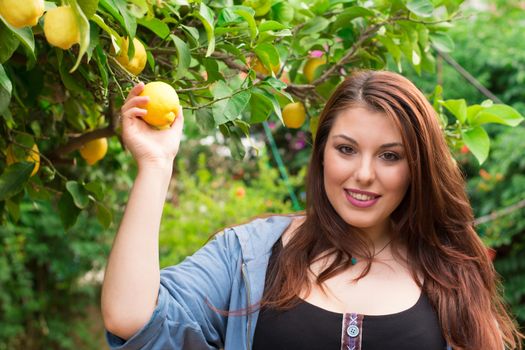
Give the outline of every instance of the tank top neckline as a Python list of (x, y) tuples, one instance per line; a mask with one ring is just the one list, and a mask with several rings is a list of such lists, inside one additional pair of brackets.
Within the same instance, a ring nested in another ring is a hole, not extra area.
[[(424, 298), (424, 293), (421, 291), (417, 301), (413, 305), (406, 309), (397, 312), (386, 314), (377, 315), (359, 314), (367, 318), (389, 318), (403, 316), (412, 312), (416, 311), (418, 305), (422, 303)], [(341, 313), (333, 311), (328, 310), (316, 305), (309, 302), (299, 297), (299, 304), (302, 304), (308, 308), (320, 311), (328, 315), (332, 315), (336, 317), (342, 317), (346, 314), (353, 313), (351, 312)]]

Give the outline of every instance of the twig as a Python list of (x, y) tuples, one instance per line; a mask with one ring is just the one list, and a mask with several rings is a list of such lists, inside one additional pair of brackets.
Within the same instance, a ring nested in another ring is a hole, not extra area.
[(110, 126), (103, 128), (92, 131), (70, 139), (66, 144), (59, 147), (52, 153), (59, 158), (63, 155), (68, 154), (76, 150), (81, 148), (84, 144), (90, 141), (100, 138), (111, 137), (115, 135), (115, 131), (112, 126)]
[(503, 102), (489, 90), (483, 86), (480, 82), (467, 71), (457, 62), (453, 58), (447, 54), (441, 51), (434, 46), (433, 47), (439, 56), (441, 57), (451, 66), (466, 80), (480, 92), (485, 96), (493, 101), (497, 103), (502, 104)]
[(521, 201), (515, 204), (503, 209), (496, 211), (492, 213), (475, 219), (474, 221), (474, 225), (477, 226), (488, 222), (493, 221), (501, 217), (509, 214), (515, 211), (525, 207), (525, 200), (521, 200)]

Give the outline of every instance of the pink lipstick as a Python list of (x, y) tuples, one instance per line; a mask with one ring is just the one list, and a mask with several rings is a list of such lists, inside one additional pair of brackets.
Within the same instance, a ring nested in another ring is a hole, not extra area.
[[(346, 191), (345, 189), (345, 194), (348, 201), (353, 205), (359, 208), (367, 208), (372, 206), (379, 200), (380, 196), (374, 193), (358, 190), (351, 189), (347, 189)], [(364, 200), (355, 198), (352, 194), (363, 195), (370, 197), (374, 197), (373, 198)]]

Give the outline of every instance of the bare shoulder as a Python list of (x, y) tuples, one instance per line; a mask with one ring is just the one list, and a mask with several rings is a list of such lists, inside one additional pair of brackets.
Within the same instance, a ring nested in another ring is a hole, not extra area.
[(287, 228), (283, 233), (282, 236), (282, 242), (283, 246), (285, 246), (293, 236), (299, 226), (305, 221), (306, 217), (301, 215), (302, 216), (294, 216), (290, 224)]

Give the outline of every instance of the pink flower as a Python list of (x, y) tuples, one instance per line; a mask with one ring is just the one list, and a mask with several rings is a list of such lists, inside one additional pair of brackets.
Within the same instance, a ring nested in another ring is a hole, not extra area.
[(319, 50), (315, 50), (310, 52), (310, 57), (322, 57), (324, 53), (322, 52), (324, 51)]

